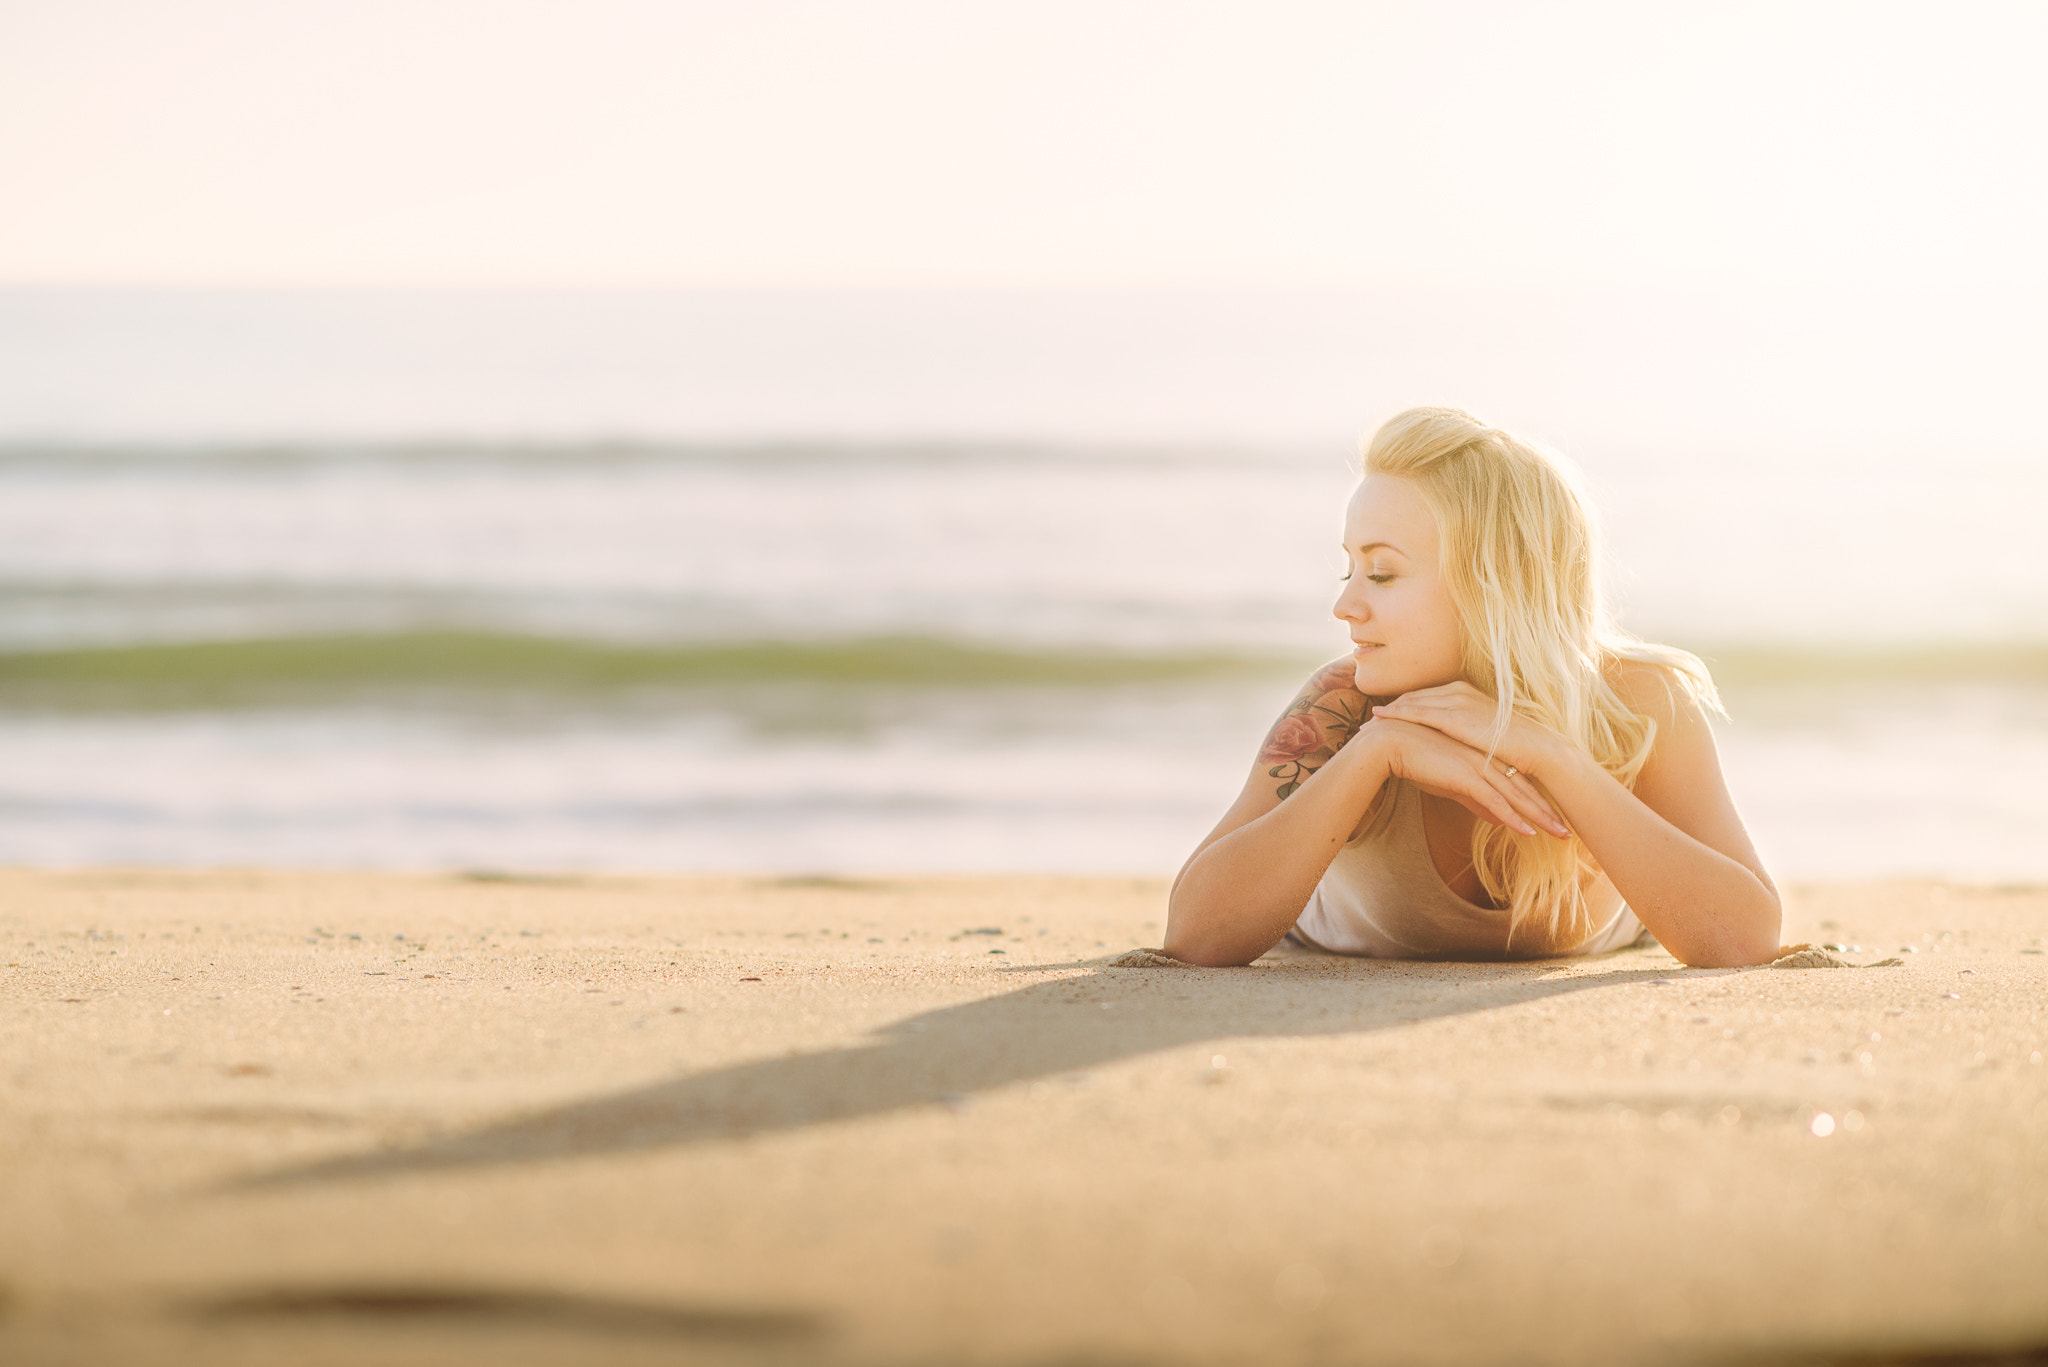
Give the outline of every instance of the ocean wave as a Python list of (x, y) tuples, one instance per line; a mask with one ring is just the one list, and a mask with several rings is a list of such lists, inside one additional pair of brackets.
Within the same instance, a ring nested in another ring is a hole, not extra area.
[[(421, 629), (384, 632), (279, 635), (215, 640), (156, 641), (0, 653), (0, 706), (66, 710), (143, 709), (384, 700), (423, 695), (538, 694), (568, 699), (664, 690), (726, 690), (765, 685), (907, 689), (1078, 688), (1264, 679), (1281, 689), (1320, 662), (1304, 654), (1251, 648), (1141, 654), (1086, 646), (1003, 648), (984, 641), (929, 635), (881, 635), (850, 638), (632, 642), (466, 629)], [(1786, 687), (1975, 683), (2048, 687), (2048, 643), (1961, 644), (1925, 649), (1729, 647), (1701, 651), (1721, 687), (1738, 691)]]
[(67, 709), (221, 706), (273, 702), (319, 702), (411, 692), (609, 694), (640, 690), (736, 687), (754, 684), (805, 684), (891, 688), (1096, 687), (1265, 675), (1284, 678), (1316, 663), (1293, 656), (1232, 652), (1131, 654), (1081, 648), (1010, 650), (974, 642), (924, 636), (885, 636), (817, 641), (766, 640), (655, 644), (610, 642), (480, 631), (428, 630), (378, 634), (333, 634), (107, 646), (0, 654), (0, 704)]

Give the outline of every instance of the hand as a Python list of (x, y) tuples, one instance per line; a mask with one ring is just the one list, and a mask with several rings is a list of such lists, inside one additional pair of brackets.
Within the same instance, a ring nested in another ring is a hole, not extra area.
[(1500, 764), (1488, 760), (1484, 751), (1449, 736), (1441, 730), (1415, 723), (1376, 717), (1362, 732), (1377, 737), (1384, 747), (1390, 774), (1413, 783), (1425, 791), (1457, 801), (1480, 819), (1534, 836), (1537, 826), (1562, 839), (1572, 834), (1553, 807), (1525, 777), (1508, 775)]
[(1539, 773), (1564, 742), (1556, 734), (1521, 716), (1511, 716), (1507, 731), (1494, 745), (1497, 701), (1461, 679), (1448, 684), (1407, 693), (1388, 704), (1372, 708), (1373, 715), (1429, 727), (1482, 752), (1491, 752), (1501, 766), (1514, 768), (1523, 773)]

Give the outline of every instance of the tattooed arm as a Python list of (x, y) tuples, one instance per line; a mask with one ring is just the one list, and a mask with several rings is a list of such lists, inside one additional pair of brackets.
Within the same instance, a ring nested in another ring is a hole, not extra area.
[(1353, 686), (1353, 663), (1347, 656), (1325, 666), (1310, 679), (1274, 725), (1238, 798), (1185, 864), (1170, 893), (1165, 951), (1184, 962), (1206, 965), (1246, 964), (1271, 948), (1292, 925), (1336, 854), (1352, 838), (1388, 778), (1400, 777), (1460, 802), (1481, 817), (1532, 833), (1527, 817), (1561, 832), (1554, 811), (1506, 788), (1482, 752), (1423, 725), (1371, 716), (1368, 699)]
[(1264, 806), (1267, 810), (1295, 792), (1306, 780), (1339, 752), (1369, 717), (1370, 700), (1354, 687), (1352, 665), (1347, 657), (1324, 666), (1307, 683), (1268, 732), (1258, 757), (1258, 765), (1265, 768), (1264, 777), (1275, 782), (1262, 784), (1256, 768), (1247, 787), (1251, 790), (1271, 789), (1271, 801)]
[[(1246, 963), (1272, 947), (1293, 923), (1321, 875), (1366, 814), (1384, 779), (1367, 772), (1346, 783), (1303, 787), (1338, 756), (1369, 718), (1369, 701), (1353, 684), (1351, 659), (1332, 660), (1307, 681), (1270, 729), (1239, 797), (1183, 866), (1170, 895), (1165, 952), (1187, 962), (1211, 965)], [(1288, 823), (1294, 829), (1274, 830), (1268, 818), (1299, 791), (1307, 820)]]

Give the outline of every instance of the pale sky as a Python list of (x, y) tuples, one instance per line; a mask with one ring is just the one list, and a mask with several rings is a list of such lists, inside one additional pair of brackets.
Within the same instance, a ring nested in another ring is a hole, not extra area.
[(0, 8), (0, 283), (1135, 287), (1431, 284), (1493, 288), (1791, 282), (1985, 289), (2048, 283), (2046, 3), (1369, 4), (800, 0), (7, 0)]

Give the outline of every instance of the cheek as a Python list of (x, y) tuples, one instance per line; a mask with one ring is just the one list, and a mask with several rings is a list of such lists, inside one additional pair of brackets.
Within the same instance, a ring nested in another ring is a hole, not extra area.
[(1433, 595), (1427, 602), (1415, 604), (1409, 619), (1414, 641), (1418, 647), (1416, 663), (1425, 667), (1433, 674), (1441, 674), (1447, 679), (1458, 673), (1463, 661), (1462, 637), (1457, 622), (1456, 612), (1446, 595)]
[(1435, 641), (1437, 662), (1453, 673), (1461, 667), (1463, 658), (1462, 635), (1458, 627), (1454, 612), (1447, 611), (1436, 623)]
[(1453, 677), (1461, 671), (1463, 663), (1463, 653), (1461, 637), (1454, 624), (1440, 638), (1437, 663), (1447, 678)]

